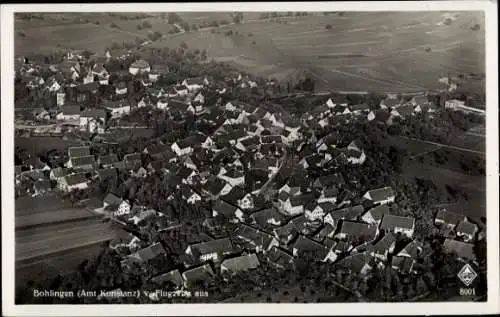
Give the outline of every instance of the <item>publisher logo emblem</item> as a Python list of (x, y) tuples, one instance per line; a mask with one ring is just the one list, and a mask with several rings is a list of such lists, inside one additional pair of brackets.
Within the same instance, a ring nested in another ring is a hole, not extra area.
[(464, 286), (469, 286), (475, 279), (477, 276), (477, 274), (472, 267), (468, 264), (466, 264), (460, 271), (458, 274), (458, 278), (466, 285)]

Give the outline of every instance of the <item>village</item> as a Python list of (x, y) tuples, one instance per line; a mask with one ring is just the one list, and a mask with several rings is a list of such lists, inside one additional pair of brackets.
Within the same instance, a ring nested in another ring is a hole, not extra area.
[[(250, 270), (258, 270), (263, 260), (281, 270), (294, 267), (296, 260), (302, 258), (341, 268), (349, 275), (367, 276), (388, 266), (403, 276), (420, 275), (417, 263), (423, 257), (422, 237), (415, 234), (415, 217), (392, 212), (398, 196), (389, 183), (379, 187), (367, 187), (359, 181), (343, 178), (336, 168), (356, 169), (369, 159), (361, 140), (343, 138), (330, 130), (325, 136), (320, 132), (336, 124), (355, 120), (387, 125), (418, 115), (434, 116), (445, 109), (485, 113), (458, 100), (446, 100), (444, 108), (434, 103), (424, 94), (405, 99), (391, 93), (382, 100), (377, 110), (365, 103), (351, 104), (330, 98), (299, 117), (289, 113), (271, 102), (255, 104), (225, 97), (233, 89), (256, 89), (272, 86), (273, 82), (254, 79), (238, 73), (221, 81), (210, 76), (186, 78), (170, 85), (161, 85), (161, 78), (169, 73), (168, 67), (151, 65), (144, 59), (136, 59), (124, 70), (114, 73), (105, 69), (111, 60), (127, 58), (107, 51), (102, 57), (86, 58), (80, 51), (70, 51), (63, 62), (44, 69), (24, 58), (15, 72), (28, 89), (51, 100), (51, 105), (26, 111), (15, 120), (17, 137), (58, 137), (78, 139), (80, 145), (70, 146), (49, 160), (40, 158), (34, 153), (23, 152), (15, 166), (17, 195), (40, 197), (56, 193), (67, 198), (78, 196), (89, 212), (99, 215), (120, 227), (120, 238), (109, 241), (109, 247), (120, 255), (122, 271), (126, 272), (158, 257), (180, 257), (184, 266), (151, 277), (152, 282), (161, 286), (168, 283), (178, 289), (188, 289), (200, 283), (209, 283), (218, 275), (229, 277)], [(205, 240), (187, 245), (180, 255), (172, 252), (158, 239), (150, 238), (187, 225), (172, 215), (172, 208), (158, 209), (153, 206), (154, 197), (136, 194), (136, 199), (124, 198), (120, 192), (107, 192), (100, 196), (90, 194), (105, 183), (139, 184), (158, 174), (168, 185), (169, 191), (159, 193), (166, 201), (203, 211), (202, 229)], [(443, 248), (462, 262), (475, 263), (474, 243), (486, 237), (475, 222), (460, 214), (443, 208), (432, 219), (444, 239)], [(107, 142), (106, 137), (116, 129), (137, 129), (150, 124), (145, 120), (133, 120), (139, 117), (152, 118), (160, 114), (165, 118), (164, 136), (153, 137), (139, 149), (121, 148), (119, 142)], [(184, 129), (185, 133), (178, 139), (175, 133)], [(151, 300), (159, 300), (152, 292)]]

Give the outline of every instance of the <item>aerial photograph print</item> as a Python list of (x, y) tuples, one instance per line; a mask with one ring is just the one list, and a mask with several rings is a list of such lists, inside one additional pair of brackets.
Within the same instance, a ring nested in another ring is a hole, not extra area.
[(14, 128), (13, 200), (15, 253), (13, 298), (16, 306), (48, 304), (377, 303), (488, 302), (487, 246), (486, 91), (486, 11), (187, 11), (69, 12), (44, 12), (14, 12), (13, 106)]

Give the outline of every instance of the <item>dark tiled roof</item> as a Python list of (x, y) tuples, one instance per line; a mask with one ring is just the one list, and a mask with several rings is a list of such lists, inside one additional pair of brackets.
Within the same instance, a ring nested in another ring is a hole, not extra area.
[(412, 217), (405, 217), (388, 214), (385, 214), (380, 225), (380, 228), (384, 230), (390, 231), (396, 228), (414, 229), (415, 219)]
[(88, 181), (85, 175), (85, 173), (75, 173), (77, 174), (73, 174), (65, 176), (66, 182), (69, 186), (70, 186), (78, 184), (85, 183)]

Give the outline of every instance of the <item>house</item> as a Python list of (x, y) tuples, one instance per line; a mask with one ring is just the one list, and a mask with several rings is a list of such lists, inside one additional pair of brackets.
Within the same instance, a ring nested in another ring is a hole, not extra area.
[(68, 150), (68, 155), (70, 158), (75, 157), (90, 156), (90, 148), (87, 146), (81, 146), (79, 147), (69, 147)]
[(186, 255), (191, 257), (195, 262), (199, 262), (201, 263), (212, 260), (212, 261), (217, 262), (221, 261), (224, 256), (234, 253), (235, 249), (231, 242), (227, 237), (222, 239), (218, 239), (189, 245), (185, 251)]
[(282, 269), (291, 268), (293, 267), (295, 263), (294, 262), (295, 260), (293, 256), (286, 251), (278, 247), (275, 246), (271, 248), (267, 254), (267, 258), (270, 264), (277, 268)]
[(379, 105), (381, 109), (392, 109), (397, 107), (401, 105), (401, 101), (399, 99), (395, 98), (387, 98), (383, 100), (382, 100)]
[(374, 268), (371, 264), (371, 258), (369, 254), (362, 252), (364, 253), (357, 253), (353, 255), (348, 256), (342, 259), (335, 264), (335, 267), (343, 269), (349, 274), (361, 276), (365, 276)]
[(355, 242), (363, 241), (363, 243), (374, 240), (378, 234), (378, 229), (376, 226), (364, 223), (358, 222), (353, 221), (343, 220), (341, 224), (339, 232), (334, 236), (337, 238), (343, 240), (349, 240)]
[(249, 217), (253, 224), (255, 224), (259, 227), (264, 228), (271, 226), (280, 226), (284, 224), (286, 220), (286, 217), (274, 208), (268, 208), (251, 214)]
[(359, 165), (364, 163), (366, 159), (366, 156), (364, 152), (365, 151), (348, 150), (346, 151), (345, 152), (346, 158), (348, 163), (352, 164)]
[(409, 257), (404, 257), (396, 256), (392, 258), (391, 267), (398, 272), (402, 274), (409, 274), (414, 272), (414, 267), (415, 261), (413, 258)]
[(115, 94), (118, 95), (123, 95), (127, 94), (128, 90), (128, 88), (125, 82), (119, 81), (115, 86)]
[(88, 181), (85, 175), (85, 173), (77, 173), (73, 174), (67, 175), (66, 176), (59, 178), (57, 186), (58, 189), (65, 192), (69, 192), (75, 190), (75, 189), (79, 189), (83, 190), (88, 188)]
[(96, 164), (95, 159), (93, 155), (87, 155), (89, 156), (71, 157), (70, 158), (66, 165), (67, 168), (77, 169), (88, 170), (93, 170), (96, 168)]
[(92, 109), (88, 108), (81, 112), (80, 117), (80, 130), (87, 131), (91, 133), (98, 132), (100, 129), (103, 133), (104, 131), (103, 127), (106, 121), (106, 111), (103, 109)]
[(371, 201), (376, 204), (385, 204), (394, 202), (395, 198), (395, 194), (392, 188), (390, 187), (385, 187), (383, 188), (375, 189), (367, 191), (363, 197), (364, 198)]
[(312, 201), (311, 201), (304, 207), (305, 213), (304, 213), (306, 218), (312, 221), (323, 219), (326, 213), (321, 206), (321, 205), (316, 202)]
[(130, 268), (133, 263), (143, 263), (153, 259), (166, 253), (165, 249), (162, 247), (161, 243), (156, 243), (144, 248), (139, 250), (131, 254), (121, 261), (121, 264), (124, 269)]
[(289, 222), (289, 223), (273, 229), (273, 235), (277, 237), (277, 238), (281, 244), (286, 245), (292, 241), (299, 233), (299, 231), (296, 226), (293, 222)]
[(203, 186), (202, 191), (203, 193), (213, 197), (216, 198), (220, 196), (223, 196), (227, 194), (231, 191), (232, 187), (231, 185), (222, 180), (218, 178), (212, 178), (207, 180), (207, 181)]
[(114, 168), (104, 168), (96, 171), (96, 174), (97, 176), (100, 180), (111, 179), (117, 180), (118, 174), (117, 175), (117, 170)]
[(313, 236), (312, 239), (320, 243), (321, 243), (327, 238), (333, 238), (334, 234), (337, 228), (329, 224), (325, 224), (322, 229)]
[(474, 250), (474, 244), (470, 243), (463, 242), (456, 240), (450, 239), (446, 239), (444, 242), (443, 246), (446, 251), (450, 253), (454, 254), (459, 258), (457, 259), (468, 261), (466, 260), (472, 261), (476, 260), (476, 256)]
[(182, 85), (187, 87), (189, 91), (193, 91), (198, 90), (205, 86), (210, 84), (210, 83), (206, 77), (198, 77), (196, 78), (191, 78), (185, 79), (182, 83)]
[(200, 103), (200, 104), (204, 104), (205, 100), (205, 98), (201, 92), (199, 92), (195, 97), (193, 100), (193, 102)]
[(173, 87), (173, 88), (178, 96), (186, 96), (188, 93), (189, 92), (188, 87), (187, 87), (184, 85), (177, 85)]
[(111, 193), (108, 193), (105, 197), (103, 201), (103, 207), (106, 208), (111, 205), (115, 210), (113, 215), (116, 216), (126, 215), (130, 213), (131, 208), (130, 204), (126, 201), (122, 199)]
[(416, 95), (418, 96), (413, 96), (410, 102), (415, 106), (421, 105), (425, 105), (429, 103), (430, 103), (427, 97), (428, 96), (422, 95)]
[(133, 75), (141, 74), (143, 73), (147, 73), (151, 71), (151, 67), (150, 67), (149, 63), (144, 60), (140, 59), (132, 63), (129, 67), (129, 73)]
[(194, 144), (193, 145), (193, 140), (189, 138), (186, 138), (175, 142), (171, 145), (171, 149), (175, 152), (177, 156), (181, 156), (186, 155), (192, 153)]
[(467, 221), (467, 219), (465, 216), (458, 213), (452, 212), (445, 209), (440, 209), (437, 214), (435, 218), (435, 225), (440, 226), (451, 229), (455, 229), (455, 228), (459, 223)]
[(416, 240), (414, 240), (410, 242), (397, 254), (397, 256), (402, 257), (410, 257), (415, 259), (419, 257), (421, 254), (423, 250), (422, 244)]
[(50, 92), (56, 92), (60, 90), (62, 88), (61, 84), (55, 77), (51, 77), (44, 83), (45, 89), (49, 91)]
[(320, 205), (327, 214), (324, 218), (324, 222), (333, 225), (331, 226), (336, 226), (339, 220), (346, 220), (355, 221), (364, 213), (364, 209), (363, 205), (351, 206), (339, 209), (335, 209), (336, 205), (327, 202), (325, 203), (321, 203)]
[(243, 248), (249, 251), (254, 251), (258, 253), (262, 252), (265, 253), (269, 251), (273, 246), (278, 246), (279, 244), (278, 240), (273, 236), (265, 232), (248, 225), (240, 223), (238, 227), (234, 233), (234, 237)]
[(244, 214), (239, 208), (229, 204), (221, 200), (217, 200), (213, 207), (212, 208), (213, 213), (212, 216), (215, 217), (218, 215), (222, 215), (228, 219), (235, 221), (244, 221)]
[(366, 222), (366, 223), (379, 225), (382, 220), (383, 216), (389, 213), (389, 208), (385, 203), (384, 205), (380, 205), (373, 208), (367, 211), (361, 218), (362, 221)]
[(50, 177), (49, 175), (50, 180), (57, 181), (62, 177), (66, 176), (67, 170), (62, 167), (58, 167), (53, 169), (50, 171)]
[(81, 115), (80, 106), (78, 105), (73, 105), (68, 104), (61, 106), (61, 112), (56, 115), (56, 119), (62, 121), (68, 121), (72, 120), (79, 123), (80, 113)]
[(114, 118), (119, 118), (124, 115), (130, 113), (131, 109), (131, 107), (129, 103), (125, 100), (113, 101), (108, 100), (104, 101), (104, 107), (111, 112), (111, 117)]
[(239, 205), (238, 201), (242, 199), (247, 194), (241, 187), (235, 186), (236, 187), (232, 187), (230, 191), (224, 195), (220, 196), (220, 200), (221, 199), (226, 202), (235, 206)]
[(466, 219), (458, 224), (455, 229), (457, 236), (463, 238), (464, 242), (468, 242), (473, 241), (478, 231), (478, 226), (475, 224), (471, 222), (466, 218)]
[(238, 257), (226, 259), (221, 264), (221, 274), (227, 274), (232, 275), (244, 272), (249, 270), (254, 269), (260, 266), (259, 260), (256, 254), (249, 254), (243, 255)]
[(292, 251), (294, 257), (302, 257), (308, 254), (314, 259), (318, 259), (324, 262), (329, 261), (334, 262), (337, 258), (336, 254), (325, 246), (317, 242), (302, 235), (299, 235), (293, 246)]
[(360, 103), (362, 104), (358, 104), (350, 106), (350, 112), (356, 115), (360, 115), (369, 113), (370, 109), (370, 106), (366, 103)]
[(385, 214), (380, 225), (380, 229), (386, 232), (391, 232), (396, 234), (401, 233), (405, 235), (410, 238), (413, 236), (415, 225), (415, 218), (411, 217), (405, 217), (388, 214)]
[(213, 279), (215, 275), (209, 263), (204, 265), (190, 269), (182, 273), (182, 277), (184, 281), (184, 287), (188, 287), (197, 284), (202, 283), (206, 283)]
[(187, 203), (193, 205), (197, 204), (197, 203), (201, 202), (202, 198), (200, 195), (188, 187), (189, 189), (185, 195), (184, 197)]
[(373, 244), (369, 244), (366, 248), (366, 252), (372, 256), (377, 258), (383, 261), (387, 261), (389, 254), (393, 253), (396, 245), (396, 239), (393, 234), (389, 232), (384, 235), (380, 240)]
[(374, 111), (370, 111), (367, 116), (368, 121), (372, 121), (381, 123), (385, 124), (389, 124), (390, 122), (390, 115), (389, 111), (382, 109), (378, 109)]
[(178, 288), (180, 288), (183, 286), (184, 282), (183, 278), (180, 273), (177, 269), (151, 278), (151, 281), (159, 286), (162, 286), (166, 284), (164, 283), (170, 283), (174, 285)]
[(284, 212), (291, 216), (302, 214), (305, 212), (304, 208), (307, 203), (315, 199), (315, 197), (313, 193), (304, 193), (306, 194), (302, 194), (295, 196), (290, 197), (283, 203), (282, 207)]
[(390, 113), (393, 118), (395, 117), (406, 118), (414, 114), (414, 106), (411, 104), (404, 104), (397, 108), (393, 109)]

